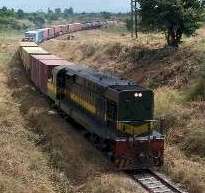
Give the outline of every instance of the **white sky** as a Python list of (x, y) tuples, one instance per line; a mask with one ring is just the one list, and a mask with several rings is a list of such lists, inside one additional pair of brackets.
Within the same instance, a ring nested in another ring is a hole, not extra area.
[(71, 6), (73, 7), (75, 11), (80, 12), (84, 11), (91, 12), (105, 11), (122, 12), (128, 12), (129, 10), (130, 0), (0, 0), (0, 7), (5, 6), (10, 7), (8, 8), (22, 9), (26, 11), (45, 10), (49, 8), (55, 9), (60, 7), (62, 9), (67, 8)]

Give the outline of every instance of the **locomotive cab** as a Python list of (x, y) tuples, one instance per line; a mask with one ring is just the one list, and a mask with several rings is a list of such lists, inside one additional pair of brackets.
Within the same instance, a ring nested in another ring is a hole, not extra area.
[(152, 91), (145, 89), (139, 87), (137, 90), (135, 85), (133, 86), (112, 86), (107, 92), (107, 111), (106, 115), (107, 121), (108, 126), (113, 128), (117, 130), (121, 135), (119, 136), (132, 136), (130, 137), (143, 136), (151, 133), (151, 123), (153, 119), (154, 96)]
[(149, 90), (143, 90), (139, 89), (139, 91), (124, 91), (119, 93), (119, 99), (118, 120), (118, 129), (122, 130), (124, 132), (128, 135), (135, 136), (140, 136), (150, 134), (151, 130), (151, 122), (153, 119), (153, 109), (154, 99), (153, 92)]
[(124, 86), (112, 86), (107, 95), (108, 99), (109, 98), (107, 106), (107, 121), (109, 126), (115, 129), (118, 133), (118, 137), (114, 141), (114, 160), (117, 165), (121, 170), (125, 169), (129, 169), (149, 168), (153, 166), (159, 166), (163, 164), (163, 160), (164, 140), (162, 135), (156, 131), (153, 126), (154, 120), (153, 121), (154, 113), (153, 111), (154, 107), (154, 95), (151, 90), (138, 87), (137, 89), (136, 85), (130, 85)]

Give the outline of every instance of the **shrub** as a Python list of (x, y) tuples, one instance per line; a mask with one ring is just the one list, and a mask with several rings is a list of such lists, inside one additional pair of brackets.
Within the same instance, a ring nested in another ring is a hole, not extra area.
[(199, 77), (194, 84), (192, 88), (188, 91), (187, 98), (188, 101), (195, 100), (205, 100), (205, 63), (204, 63), (201, 68), (201, 70), (199, 76)]

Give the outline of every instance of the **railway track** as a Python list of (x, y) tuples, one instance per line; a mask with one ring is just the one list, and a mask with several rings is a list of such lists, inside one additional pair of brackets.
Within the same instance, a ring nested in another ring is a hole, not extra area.
[(150, 170), (142, 170), (144, 171), (137, 172), (131, 175), (145, 190), (150, 193), (189, 193), (181, 190), (175, 185), (170, 182), (164, 177), (160, 174)]

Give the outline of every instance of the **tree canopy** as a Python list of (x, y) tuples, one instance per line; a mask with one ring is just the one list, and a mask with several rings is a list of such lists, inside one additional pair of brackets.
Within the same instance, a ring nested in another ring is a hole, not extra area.
[(181, 40), (183, 34), (187, 35), (191, 35), (200, 27), (200, 23), (203, 19), (204, 7), (204, 2), (197, 0), (164, 0), (139, 0), (138, 2), (140, 6), (140, 15), (142, 19), (142, 25), (148, 29), (155, 30), (161, 30), (165, 32), (168, 45), (174, 46), (178, 46)]

